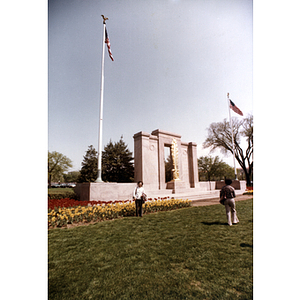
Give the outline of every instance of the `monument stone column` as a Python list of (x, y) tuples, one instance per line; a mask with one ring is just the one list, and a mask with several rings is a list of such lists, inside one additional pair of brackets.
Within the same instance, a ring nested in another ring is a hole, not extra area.
[(135, 182), (142, 181), (146, 185), (147, 189), (155, 190), (159, 189), (158, 172), (158, 140), (157, 136), (154, 136), (148, 133), (140, 131), (134, 135), (134, 157), (135, 177)]
[(189, 167), (190, 187), (193, 188), (197, 187), (197, 183), (199, 182), (198, 169), (197, 150), (197, 144), (192, 142), (191, 141), (188, 145), (188, 155)]

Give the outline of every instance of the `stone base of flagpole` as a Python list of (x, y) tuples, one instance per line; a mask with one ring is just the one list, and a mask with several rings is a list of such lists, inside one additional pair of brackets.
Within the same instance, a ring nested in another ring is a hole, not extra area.
[(102, 183), (103, 182), (101, 176), (102, 178), (101, 174), (101, 170), (98, 170), (98, 177), (95, 182), (100, 183)]
[(124, 183), (91, 182), (87, 183), (78, 183), (75, 188), (75, 191), (78, 196), (80, 201), (113, 201), (117, 200), (119, 201), (132, 200), (134, 190), (137, 184), (135, 183)]

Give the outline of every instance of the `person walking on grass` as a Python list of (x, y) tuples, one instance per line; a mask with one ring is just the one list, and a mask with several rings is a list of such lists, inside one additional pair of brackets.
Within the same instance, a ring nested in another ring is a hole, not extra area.
[(139, 181), (136, 188), (134, 189), (133, 196), (133, 200), (135, 201), (136, 209), (136, 215), (138, 218), (138, 216), (142, 217), (142, 205), (145, 201), (146, 196), (142, 181)]
[(231, 186), (229, 185), (233, 182), (232, 181), (231, 179), (226, 179), (225, 182), (226, 185), (220, 190), (220, 203), (224, 205), (225, 205), (226, 212), (228, 225), (231, 226), (232, 224), (236, 225), (239, 221), (237, 215), (237, 213), (235, 207), (235, 199), (234, 201), (235, 195), (235, 189)]

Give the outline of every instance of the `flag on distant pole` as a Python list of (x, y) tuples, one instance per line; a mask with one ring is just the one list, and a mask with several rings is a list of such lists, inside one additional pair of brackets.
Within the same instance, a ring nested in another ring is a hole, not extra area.
[(235, 146), (234, 141), (233, 128), (231, 116), (230, 109), (231, 109), (237, 113), (241, 115), (243, 115), (243, 114), (235, 105), (229, 98), (229, 93), (227, 93), (227, 99), (229, 104), (228, 108), (229, 112), (229, 117), (231, 129), (232, 139), (232, 144), (233, 156), (234, 170), (235, 176), (235, 180), (237, 180), (236, 164), (235, 159)]
[(114, 59), (111, 52), (111, 48), (109, 39), (108, 34), (106, 28), (105, 29), (105, 42), (107, 45), (109, 56), (110, 57), (113, 62), (114, 60)]
[(234, 104), (232, 100), (229, 99), (230, 103), (230, 107), (233, 111), (242, 116), (243, 116), (243, 114), (241, 110)]

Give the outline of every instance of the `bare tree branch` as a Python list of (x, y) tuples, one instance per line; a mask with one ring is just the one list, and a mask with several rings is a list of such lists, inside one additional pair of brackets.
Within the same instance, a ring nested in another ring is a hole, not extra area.
[[(232, 119), (233, 131), (234, 142), (236, 151), (236, 158), (239, 164), (244, 171), (247, 179), (247, 184), (250, 184), (253, 167), (253, 117), (254, 116), (250, 115), (242, 120), (235, 118)], [(203, 144), (203, 148), (210, 148), (211, 152), (219, 148), (221, 152), (225, 154), (229, 152), (233, 154), (231, 128), (229, 122), (224, 119), (223, 122), (216, 123), (212, 123), (208, 129), (208, 134), (206, 139)], [(241, 139), (242, 137), (246, 138), (248, 143), (246, 151), (243, 150), (240, 145)]]

